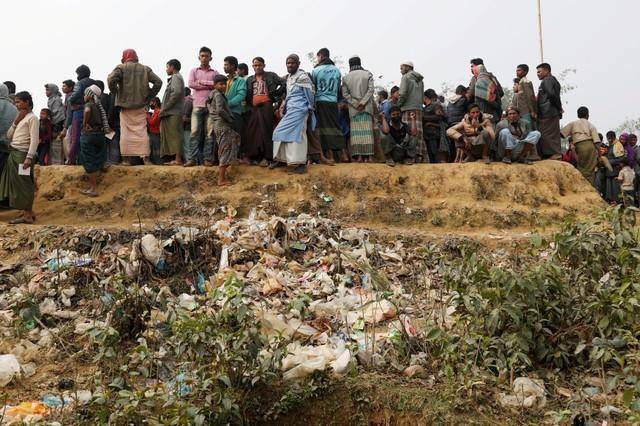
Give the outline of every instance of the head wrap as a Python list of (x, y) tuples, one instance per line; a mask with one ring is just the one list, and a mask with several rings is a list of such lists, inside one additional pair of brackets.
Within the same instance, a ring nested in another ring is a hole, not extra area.
[(0, 100), (6, 100), (11, 101), (10, 97), (9, 96), (9, 90), (8, 88), (4, 83), (0, 84)]
[(90, 77), (90, 68), (84, 64), (79, 66), (76, 70), (77, 78), (79, 80)]
[(137, 54), (134, 49), (127, 49), (123, 51), (121, 62), (123, 63), (130, 62), (138, 62), (138, 58)]
[(100, 98), (102, 92), (98, 86), (94, 84), (90, 86), (85, 90), (84, 95), (85, 97), (89, 96), (93, 101), (96, 105), (100, 113), (104, 133), (109, 133), (112, 131), (109, 125), (107, 115), (105, 110), (101, 103)]
[(629, 134), (625, 132), (619, 136), (619, 140), (622, 142), (627, 142), (629, 138)]
[(50, 96), (61, 96), (61, 94), (57, 85), (52, 83), (47, 83), (49, 84), (45, 84), (45, 88), (49, 90), (50, 91), (52, 95)]
[(414, 65), (412, 61), (410, 61), (406, 60), (408, 61), (404, 61), (400, 64), (403, 65), (408, 66), (412, 68), (414, 68)]
[(289, 54), (291, 55), (287, 56), (286, 60), (288, 61), (289, 59), (293, 59), (297, 61), (298, 62), (300, 62), (300, 59), (298, 55), (296, 54)]
[(350, 58), (349, 58), (348, 62), (350, 67), (350, 71), (361, 70), (363, 69), (361, 65), (361, 61), (360, 57), (354, 55)]

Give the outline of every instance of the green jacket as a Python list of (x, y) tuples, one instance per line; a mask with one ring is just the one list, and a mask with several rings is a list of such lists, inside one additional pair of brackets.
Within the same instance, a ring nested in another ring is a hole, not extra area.
[(415, 71), (411, 70), (402, 76), (399, 93), (399, 99), (397, 105), (403, 111), (418, 110), (422, 110), (424, 89), (423, 76)]
[(243, 77), (236, 76), (233, 81), (226, 94), (230, 111), (235, 115), (241, 115), (245, 110), (245, 106), (244, 102), (246, 97), (247, 91), (247, 85), (246, 81)]
[(126, 109), (141, 108), (147, 105), (149, 101), (158, 94), (162, 85), (162, 81), (149, 67), (136, 62), (127, 62), (117, 66), (107, 78), (108, 86), (112, 94), (116, 94), (115, 106)]

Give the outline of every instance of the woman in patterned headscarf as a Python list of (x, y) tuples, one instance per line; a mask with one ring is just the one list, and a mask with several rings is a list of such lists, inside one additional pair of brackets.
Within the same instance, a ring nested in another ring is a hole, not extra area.
[(84, 95), (85, 105), (83, 113), (83, 121), (80, 145), (82, 164), (88, 177), (89, 187), (81, 192), (81, 193), (90, 197), (97, 197), (97, 174), (103, 168), (106, 157), (106, 148), (105, 133), (111, 132), (108, 122), (106, 112), (100, 102), (100, 96), (102, 92), (98, 86), (92, 85), (85, 90)]

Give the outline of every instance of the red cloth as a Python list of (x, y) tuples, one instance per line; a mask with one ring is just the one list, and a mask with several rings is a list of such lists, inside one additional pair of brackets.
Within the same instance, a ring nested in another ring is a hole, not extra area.
[(158, 108), (154, 110), (152, 114), (148, 114), (147, 119), (148, 128), (149, 132), (155, 134), (159, 134), (160, 132), (160, 115), (161, 110)]
[(123, 51), (122, 59), (121, 61), (122, 63), (131, 62), (137, 62), (138, 60), (137, 54), (134, 49), (127, 49)]
[(39, 144), (51, 142), (53, 138), (53, 128), (52, 124), (50, 120), (46, 119), (47, 120), (40, 120), (39, 133), (39, 140), (40, 138)]

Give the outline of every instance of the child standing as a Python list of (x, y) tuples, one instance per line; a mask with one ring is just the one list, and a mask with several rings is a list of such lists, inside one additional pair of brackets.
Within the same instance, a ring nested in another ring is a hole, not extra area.
[(151, 162), (156, 165), (162, 164), (162, 160), (160, 157), (161, 144), (160, 135), (160, 128), (161, 120), (160, 116), (161, 110), (161, 102), (159, 98), (155, 97), (150, 102), (149, 106), (153, 111), (152, 113), (148, 113), (147, 120), (149, 137), (151, 145)]
[(39, 144), (37, 149), (38, 165), (44, 166), (49, 164), (49, 155), (51, 142), (53, 138), (53, 124), (51, 120), (51, 110), (45, 108), (40, 111), (39, 140)]
[(88, 188), (80, 192), (89, 197), (97, 197), (97, 174), (103, 169), (106, 158), (106, 148), (105, 133), (111, 133), (109, 126), (106, 112), (100, 101), (102, 90), (96, 85), (92, 85), (85, 90), (84, 96), (85, 105), (83, 111), (82, 131), (80, 141), (80, 149), (83, 166), (88, 177)]
[(620, 171), (617, 178), (620, 182), (623, 195), (623, 202), (625, 207), (634, 207), (635, 205), (634, 186), (635, 174), (634, 170), (630, 167), (628, 158), (624, 158), (621, 163), (623, 167)]
[(219, 167), (218, 186), (227, 186), (232, 184), (227, 175), (228, 168), (237, 158), (240, 141), (240, 137), (238, 133), (234, 131), (232, 127), (234, 120), (228, 104), (227, 98), (224, 94), (226, 89), (227, 77), (223, 75), (216, 75), (214, 79), (213, 89), (208, 98), (207, 105), (210, 114), (213, 121), (213, 125), (218, 147)]

